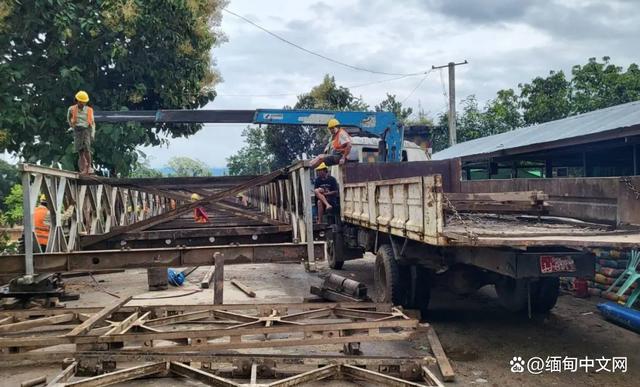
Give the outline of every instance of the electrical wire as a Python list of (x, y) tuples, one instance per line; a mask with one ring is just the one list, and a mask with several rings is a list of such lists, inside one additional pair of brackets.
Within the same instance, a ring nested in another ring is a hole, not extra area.
[[(296, 96), (305, 93), (280, 93), (276, 94), (222, 94), (216, 96), (218, 97), (273, 97), (292, 96)], [(345, 87), (349, 89), (353, 89), (382, 83), (394, 81), (411, 77), (414, 77), (423, 74), (418, 74), (416, 75), (405, 75), (397, 77), (379, 80), (369, 82), (365, 83), (346, 86)]]
[(414, 88), (401, 102), (401, 104), (404, 104), (415, 92), (420, 86), (427, 78), (429, 74), (432, 70), (429, 70), (424, 76), (418, 83)]
[(448, 111), (449, 109), (449, 105), (448, 96), (444, 80), (443, 69), (441, 68), (440, 67), (439, 72), (442, 89), (442, 93), (444, 98), (444, 102), (445, 110)]
[(283, 42), (307, 53), (323, 59), (325, 60), (354, 70), (367, 72), (375, 74), (395, 76), (410, 76), (426, 74), (430, 71), (425, 72), (405, 73), (391, 73), (373, 70), (349, 64), (326, 56), (308, 49), (288, 40), (273, 32), (261, 26), (249, 19), (232, 11), (224, 7), (222, 10), (250, 24), (268, 34)]

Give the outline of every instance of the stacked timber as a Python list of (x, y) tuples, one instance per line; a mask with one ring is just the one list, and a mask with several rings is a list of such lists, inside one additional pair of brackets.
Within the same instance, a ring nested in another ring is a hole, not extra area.
[[(475, 193), (445, 193), (446, 197), (455, 209), (459, 212), (492, 213), (500, 214), (501, 213), (540, 214), (546, 211), (548, 196), (542, 191), (520, 191), (518, 192)], [(448, 211), (452, 211), (449, 205)]]
[[(630, 251), (613, 249), (603, 249), (600, 248), (591, 250), (596, 256), (595, 279), (588, 282), (588, 290), (590, 295), (595, 296), (614, 301), (618, 301), (617, 295), (618, 287), (615, 287), (611, 292), (607, 293), (608, 289), (623, 272), (627, 266), (630, 255)], [(620, 299), (625, 302), (627, 297), (635, 287), (634, 284)]]

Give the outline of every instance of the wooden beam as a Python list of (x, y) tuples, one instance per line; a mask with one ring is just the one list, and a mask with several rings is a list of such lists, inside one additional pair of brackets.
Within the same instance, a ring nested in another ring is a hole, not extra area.
[(378, 385), (401, 387), (425, 387), (424, 385), (394, 377), (370, 370), (348, 364), (340, 365), (340, 372), (345, 375), (349, 376), (350, 378), (368, 381), (372, 382)]
[(222, 377), (220, 377), (178, 362), (169, 362), (169, 371), (177, 375), (196, 380), (210, 386), (231, 387), (236, 387), (239, 385)]
[(266, 385), (269, 387), (289, 387), (299, 385), (310, 382), (314, 381), (318, 381), (336, 376), (339, 370), (339, 366), (334, 364), (330, 364), (323, 367), (296, 375), (274, 382)]
[(126, 333), (133, 325), (139, 317), (138, 312), (134, 312), (122, 321), (117, 324), (117, 325), (113, 327), (105, 334), (106, 336), (110, 335), (114, 335)]
[(256, 294), (251, 288), (239, 281), (232, 278), (231, 283), (231, 284), (235, 286), (245, 294), (249, 297), (253, 298), (257, 295)]
[(421, 367), (422, 375), (423, 379), (431, 386), (438, 387), (444, 387), (444, 386), (436, 376), (429, 369), (426, 365), (422, 365)]
[(59, 384), (59, 383), (63, 383), (67, 381), (74, 376), (77, 370), (78, 361), (73, 361), (73, 362), (49, 382), (46, 387), (53, 387)]
[(87, 320), (73, 329), (72, 331), (66, 334), (66, 336), (77, 336), (82, 335), (88, 332), (95, 324), (99, 323), (108, 317), (114, 312), (131, 300), (131, 296), (124, 298), (119, 300), (104, 308), (99, 312), (94, 314)]
[(75, 320), (76, 316), (73, 314), (62, 314), (62, 315), (40, 318), (32, 320), (27, 320), (9, 324), (0, 325), (0, 333), (15, 332), (43, 326), (52, 325)]
[(73, 382), (65, 384), (65, 387), (91, 387), (106, 386), (140, 378), (141, 377), (160, 373), (166, 371), (168, 367), (167, 362), (159, 362), (146, 365), (138, 366), (125, 369)]
[(215, 254), (214, 257), (215, 266), (214, 271), (214, 292), (213, 305), (223, 305), (224, 277), (224, 254)]
[(46, 383), (46, 376), (40, 376), (42, 377), (37, 377), (32, 379), (21, 382), (20, 387), (34, 387)]
[(208, 269), (201, 281), (200, 286), (203, 289), (208, 289), (213, 278), (213, 275), (215, 270), (215, 266), (213, 265), (208, 268)]
[(431, 349), (436, 359), (444, 381), (446, 382), (455, 381), (455, 374), (446, 354), (436, 333), (432, 326), (429, 325), (426, 330), (427, 334), (427, 338), (429, 342)]

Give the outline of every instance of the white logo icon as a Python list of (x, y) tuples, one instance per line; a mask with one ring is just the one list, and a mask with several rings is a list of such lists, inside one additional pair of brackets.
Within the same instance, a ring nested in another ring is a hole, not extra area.
[(525, 362), (521, 357), (517, 357), (515, 355), (509, 363), (511, 366), (511, 372), (516, 373), (522, 373), (525, 371), (524, 364), (525, 366)]

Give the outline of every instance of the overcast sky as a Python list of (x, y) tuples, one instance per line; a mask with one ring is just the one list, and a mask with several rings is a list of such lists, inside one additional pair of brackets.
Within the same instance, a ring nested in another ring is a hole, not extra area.
[[(227, 8), (306, 48), (343, 62), (381, 72), (406, 74), (430, 70), (431, 66), (468, 60), (470, 64), (456, 67), (457, 101), (474, 93), (482, 105), (501, 88), (517, 88), (517, 84), (548, 74), (549, 70), (563, 70), (569, 75), (572, 64), (585, 64), (589, 57), (610, 56), (613, 63), (624, 66), (639, 61), (638, 38), (640, 30), (640, 1), (628, 0), (591, 1), (587, 0), (346, 0), (301, 1), (285, 0), (231, 0)], [(296, 97), (322, 81), (324, 74), (334, 75), (338, 84), (347, 87), (396, 77), (357, 71), (328, 62), (287, 45), (235, 16), (223, 13), (222, 28), (229, 40), (213, 50), (212, 55), (224, 80), (217, 87), (218, 96), (206, 109), (241, 109), (278, 108), (296, 103)], [(172, 139), (169, 148), (143, 148), (151, 158), (152, 167), (162, 167), (172, 156), (187, 156), (200, 159), (213, 167), (225, 167), (227, 158), (244, 145), (241, 133), (244, 125), (209, 125), (189, 139)], [(440, 73), (435, 71), (410, 95), (421, 80), (420, 76), (355, 88), (351, 92), (361, 96), (372, 107), (383, 99), (388, 91), (416, 110), (419, 105), (432, 117), (446, 109)], [(445, 70), (442, 74), (446, 83), (447, 75)]]

